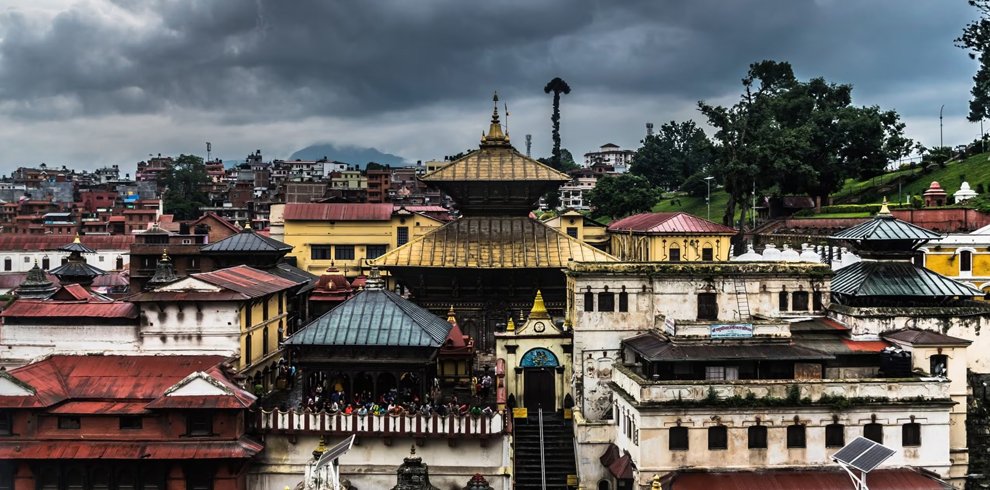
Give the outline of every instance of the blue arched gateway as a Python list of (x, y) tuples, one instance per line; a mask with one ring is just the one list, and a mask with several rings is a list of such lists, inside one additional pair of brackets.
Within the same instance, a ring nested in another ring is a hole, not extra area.
[(541, 408), (545, 411), (556, 411), (556, 369), (561, 366), (557, 357), (553, 352), (545, 348), (533, 348), (525, 353), (521, 358), (519, 366), (523, 372), (524, 389), (523, 394), (523, 403), (526, 408), (534, 411)]

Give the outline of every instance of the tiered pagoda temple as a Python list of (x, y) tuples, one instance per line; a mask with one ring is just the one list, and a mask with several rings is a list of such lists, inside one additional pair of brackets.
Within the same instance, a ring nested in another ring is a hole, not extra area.
[(96, 253), (94, 250), (82, 244), (78, 235), (77, 235), (72, 243), (59, 247), (59, 250), (69, 252), (69, 255), (64, 264), (51, 270), (51, 274), (57, 277), (61, 284), (79, 284), (83, 286), (90, 286), (96, 277), (107, 274), (103, 270), (88, 264), (82, 254), (87, 254)]
[(478, 149), (442, 168), (422, 176), (421, 180), (452, 197), (461, 213), (461, 217), (381, 256), (372, 263), (390, 272), (416, 303), (441, 316), (453, 304), (463, 332), (476, 340), (479, 352), (494, 352), (494, 333), (505, 329), (508, 318), (529, 310), (536, 290), (542, 290), (551, 314), (562, 317), (566, 296), (566, 282), (562, 270), (571, 261), (599, 262), (616, 260), (613, 256), (560, 232), (529, 216), (541, 196), (570, 180), (569, 176), (520, 153), (510, 144), (509, 137), (502, 129), (496, 104), (488, 133), (483, 136)]
[(831, 284), (832, 304), (858, 307), (909, 307), (946, 305), (958, 300), (970, 300), (984, 294), (980, 291), (924, 268), (915, 260), (921, 256), (920, 248), (930, 240), (941, 238), (939, 234), (893, 217), (885, 202), (874, 219), (840, 232), (829, 239), (850, 243), (863, 260), (837, 270)]

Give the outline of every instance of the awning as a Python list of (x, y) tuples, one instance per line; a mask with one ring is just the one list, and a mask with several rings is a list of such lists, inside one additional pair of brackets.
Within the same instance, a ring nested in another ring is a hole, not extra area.
[(608, 467), (615, 461), (619, 459), (620, 455), (618, 447), (613, 443), (609, 443), (607, 447), (605, 452), (600, 456), (600, 461), (603, 466)]
[(744, 342), (716, 343), (706, 341), (675, 343), (660, 337), (654, 333), (650, 332), (633, 337), (622, 342), (624, 346), (631, 349), (649, 362), (666, 362), (702, 360), (706, 361), (779, 360), (821, 360), (834, 359), (833, 355), (785, 342), (771, 342), (749, 343)]
[[(773, 471), (704, 473), (698, 472), (674, 472), (665, 479), (664, 490), (702, 490), (723, 489), (746, 490), (789, 490), (793, 489), (812, 490), (827, 490), (853, 488), (848, 475), (840, 470), (819, 471), (815, 470), (800, 471), (780, 470)], [(931, 478), (909, 468), (875, 470), (869, 473), (868, 479), (870, 490), (945, 490), (953, 488), (944, 482)]]
[(139, 442), (51, 441), (24, 442), (20, 441), (5, 441), (0, 444), (0, 460), (22, 459), (103, 459), (120, 460), (143, 459), (157, 460), (176, 459), (188, 460), (207, 459), (243, 459), (252, 457), (263, 449), (263, 445), (245, 437), (235, 441), (209, 441), (157, 442), (149, 443)]
[(834, 336), (809, 338), (802, 338), (802, 336), (794, 336), (794, 342), (800, 346), (835, 355), (879, 354), (884, 348), (894, 345), (889, 342), (883, 340), (867, 341), (860, 341), (844, 338)]
[(609, 472), (618, 480), (631, 479), (634, 477), (633, 472), (634, 465), (628, 452), (625, 452), (623, 455), (611, 463), (608, 467)]

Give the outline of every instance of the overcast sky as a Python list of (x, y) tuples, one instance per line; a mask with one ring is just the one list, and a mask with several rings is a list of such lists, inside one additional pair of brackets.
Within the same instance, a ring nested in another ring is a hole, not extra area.
[(475, 146), (489, 118), (494, 89), (510, 107), (509, 130), (514, 144), (522, 151), (525, 133), (533, 134), (533, 156), (549, 154), (551, 99), (542, 88), (555, 75), (567, 80), (573, 91), (562, 100), (562, 144), (578, 156), (608, 141), (634, 149), (645, 132), (644, 123), (701, 118), (695, 109), (698, 99), (729, 103), (736, 99), (748, 64), (765, 58), (791, 62), (800, 78), (823, 76), (831, 81), (854, 84), (855, 103), (897, 109), (907, 123), (908, 135), (929, 145), (939, 144), (939, 106), (945, 104), (945, 144), (959, 144), (979, 137), (979, 125), (965, 122), (971, 78), (977, 66), (952, 41), (976, 12), (963, 0), (651, 0), (635, 1), (515, 0), (511, 1), (157, 0), (3, 0), (0, 4), (0, 173), (43, 162), (89, 168), (115, 163), (129, 168), (149, 154), (205, 153), (205, 141), (213, 142), (214, 156), (235, 160), (258, 148), (268, 157), (284, 157), (309, 144), (325, 142), (373, 147), (414, 160), (440, 157)]

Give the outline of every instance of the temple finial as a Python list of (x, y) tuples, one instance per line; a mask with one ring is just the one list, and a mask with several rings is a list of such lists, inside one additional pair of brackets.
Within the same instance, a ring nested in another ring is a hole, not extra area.
[(456, 319), (454, 307), (455, 306), (451, 305), (448, 312), (448, 316), (447, 319), (448, 323), (453, 324), (451, 325), (456, 324)]
[(496, 91), (493, 97), (493, 112), (488, 135), (483, 135), (482, 142), (482, 146), (497, 146), (506, 145), (509, 140), (507, 136), (503, 131), (501, 127), (497, 105), (498, 105), (499, 98)]
[(167, 254), (167, 248), (163, 248), (163, 252), (162, 255), (161, 260), (165, 261), (169, 261), (169, 257)]
[(888, 206), (888, 202), (886, 196), (883, 199), (881, 207), (877, 214), (878, 215), (882, 215), (887, 216), (892, 215)]
[(540, 290), (537, 290), (536, 295), (533, 306), (530, 312), (529, 319), (549, 319), (550, 317), (545, 305), (544, 299)]
[(81, 242), (80, 236), (79, 233), (76, 233), (74, 238), (73, 243), (80, 244)]
[(506, 330), (506, 331), (511, 332), (515, 331), (515, 323), (511, 315), (510, 316), (507, 323)]

